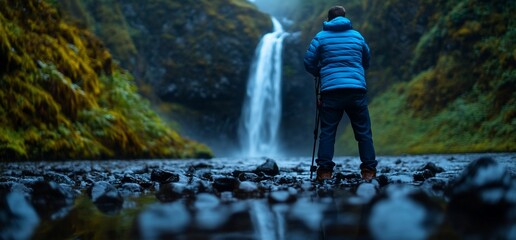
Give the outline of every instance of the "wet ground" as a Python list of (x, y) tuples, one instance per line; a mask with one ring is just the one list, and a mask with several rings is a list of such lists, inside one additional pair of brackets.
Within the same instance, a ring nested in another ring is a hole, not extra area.
[(221, 158), (206, 160), (166, 160), (0, 163), (0, 239), (93, 239), (343, 239), (452, 239), (477, 238), (516, 239), (516, 153), (490, 154), (379, 156), (378, 177), (371, 182), (361, 181), (358, 169), (360, 162), (357, 157), (341, 157), (334, 159), (337, 164), (334, 179), (322, 183), (309, 181), (311, 158), (255, 158), (251, 159)]

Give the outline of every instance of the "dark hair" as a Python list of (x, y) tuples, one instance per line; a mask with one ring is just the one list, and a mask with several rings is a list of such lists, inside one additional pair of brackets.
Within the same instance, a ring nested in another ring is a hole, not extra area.
[(330, 8), (328, 12), (328, 21), (330, 21), (335, 18), (340, 16), (345, 17), (346, 11), (344, 7), (342, 6), (335, 6), (331, 8)]

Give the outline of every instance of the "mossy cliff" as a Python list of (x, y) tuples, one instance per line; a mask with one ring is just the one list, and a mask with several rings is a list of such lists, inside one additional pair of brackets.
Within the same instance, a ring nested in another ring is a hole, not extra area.
[(183, 138), (164, 124), (156, 114), (150, 110), (149, 103), (137, 94), (131, 75), (113, 63), (111, 55), (101, 42), (88, 31), (65, 23), (56, 9), (45, 1), (27, 0), (22, 1), (6, 0), (0, 2), (0, 123), (0, 161), (25, 160), (106, 159), (108, 158), (205, 157), (211, 156), (210, 150), (203, 145)]
[(65, 0), (58, 1), (62, 12), (91, 29), (102, 39), (118, 61), (134, 74), (143, 93), (148, 97), (161, 103), (161, 110), (180, 123), (184, 130), (190, 129), (192, 134), (205, 139), (214, 139), (218, 143), (235, 139), (238, 120), (245, 92), (248, 74), (255, 48), (261, 36), (273, 28), (269, 16), (258, 11), (255, 6), (244, 0), (192, 0), (170, 1), (166, 0), (144, 1), (131, 0), (127, 1)]
[[(516, 9), (515, 1), (454, 0), (410, 1), (398, 0), (381, 1), (349, 1), (345, 3), (347, 15), (354, 23), (354, 27), (364, 35), (372, 51), (372, 62), (367, 78), (371, 101), (370, 108), (375, 146), (380, 154), (460, 152), (504, 151), (516, 151), (516, 70), (516, 22), (512, 16)], [(321, 29), (321, 24), (328, 8), (341, 2), (328, 0), (324, 1), (303, 1), (297, 14), (298, 23), (295, 27), (302, 30), (301, 42), (298, 46), (303, 53), (314, 34)], [(340, 137), (336, 147), (339, 154), (357, 154), (356, 144), (349, 125)], [(306, 14), (317, 17), (307, 19), (298, 17)], [(317, 11), (309, 14), (311, 8)], [(310, 81), (306, 86), (312, 88)]]

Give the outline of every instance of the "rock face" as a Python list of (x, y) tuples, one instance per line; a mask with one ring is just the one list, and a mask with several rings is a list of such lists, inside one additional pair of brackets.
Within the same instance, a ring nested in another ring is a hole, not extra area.
[[(0, 1), (0, 83), (0, 126), (0, 161), (32, 160), (60, 160), (122, 158), (127, 159), (161, 157), (179, 158), (184, 157), (208, 157), (212, 155), (206, 146), (184, 139), (162, 121), (150, 107), (150, 103), (142, 99), (132, 81), (132, 76), (114, 62), (110, 53), (102, 42), (89, 31), (64, 20), (61, 13), (55, 7), (56, 1), (27, 0), (14, 3), (6, 1)], [(49, 172), (44, 177), (49, 181), (70, 184), (67, 177), (54, 172)]]
[[(161, 0), (143, 3), (137, 0), (123, 1), (89, 1), (73, 0), (63, 2), (62, 7), (64, 11), (95, 31), (113, 53), (115, 58), (133, 73), (148, 97), (175, 104), (173, 109), (162, 109), (166, 112), (173, 110), (172, 118), (183, 125), (182, 129), (199, 138), (219, 139), (225, 136), (230, 140), (234, 140), (243, 99), (245, 94), (248, 74), (256, 46), (262, 35), (273, 29), (269, 16), (260, 12), (250, 3), (244, 0), (228, 1), (199, 1), (195, 0), (177, 1)], [(213, 144), (222, 142), (215, 140)]]

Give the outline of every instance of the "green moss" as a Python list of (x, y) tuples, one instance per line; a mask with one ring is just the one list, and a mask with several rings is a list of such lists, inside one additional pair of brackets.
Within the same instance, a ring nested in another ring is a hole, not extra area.
[(0, 113), (1, 130), (0, 135), (0, 160), (77, 159), (132, 158), (164, 157), (175, 158), (182, 157), (211, 156), (211, 152), (203, 145), (182, 138), (174, 131), (167, 127), (155, 113), (150, 110), (149, 103), (139, 96), (130, 76), (113, 63), (110, 55), (101, 43), (87, 31), (64, 23), (55, 9), (45, 2), (33, 0), (9, 4), (5, 1), (0, 2), (0, 26), (4, 31), (0, 31), (0, 50), (2, 62), (0, 87), (0, 102), (2, 107)]
[[(475, 0), (437, 1), (440, 10), (434, 12), (428, 19), (428, 30), (418, 39), (413, 51), (414, 57), (410, 57), (410, 68), (403, 71), (410, 73), (404, 77), (395, 76), (391, 70), (400, 63), (387, 56), (395, 65), (380, 61), (381, 70), (385, 76), (404, 80), (397, 86), (388, 88), (385, 92), (375, 97), (370, 107), (375, 143), (379, 153), (388, 154), (411, 153), (507, 151), (516, 151), (516, 139), (513, 133), (516, 128), (515, 119), (516, 80), (514, 51), (516, 47), (515, 21), (512, 20), (512, 13), (516, 8), (516, 4), (502, 1), (493, 2)], [(348, 126), (344, 135), (339, 138), (340, 153), (356, 153), (356, 144), (352, 140), (351, 131)], [(421, 3), (422, 8), (430, 8), (437, 3)], [(381, 32), (376, 25), (368, 25), (370, 29)], [(369, 74), (369, 79), (377, 77), (374, 72)]]

